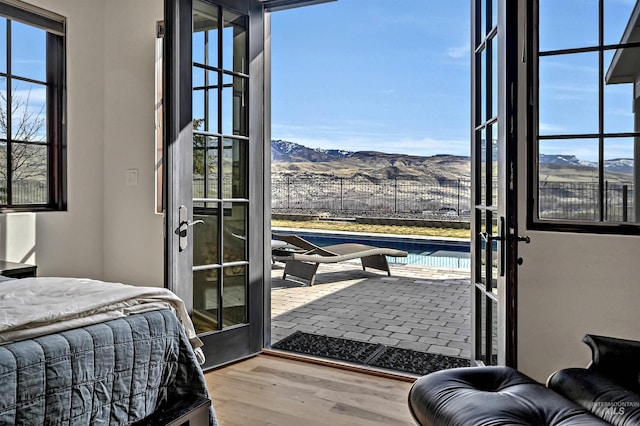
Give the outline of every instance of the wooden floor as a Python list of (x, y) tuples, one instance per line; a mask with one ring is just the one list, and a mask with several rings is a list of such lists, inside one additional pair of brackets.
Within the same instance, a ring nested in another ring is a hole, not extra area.
[(411, 382), (351, 371), (263, 354), (204, 374), (218, 420), (222, 426), (276, 425), (280, 426), (293, 425), (343, 425), (347, 426), (368, 425), (415, 425), (407, 407), (407, 397)]

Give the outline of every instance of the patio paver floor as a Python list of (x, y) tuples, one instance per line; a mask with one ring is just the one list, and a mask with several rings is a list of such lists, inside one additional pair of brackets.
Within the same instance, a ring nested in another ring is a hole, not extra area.
[(391, 265), (391, 277), (380, 271), (362, 271), (359, 261), (320, 265), (314, 286), (282, 279), (283, 263), (272, 264), (272, 344), (298, 330), (305, 332), (383, 344), (396, 347), (465, 358), (470, 358), (470, 274), (468, 270), (439, 268), (413, 265)]

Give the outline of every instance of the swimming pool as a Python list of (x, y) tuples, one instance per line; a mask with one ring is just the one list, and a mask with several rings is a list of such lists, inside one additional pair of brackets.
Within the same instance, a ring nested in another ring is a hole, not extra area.
[(362, 234), (354, 234), (333, 232), (329, 233), (324, 232), (296, 231), (281, 229), (274, 229), (274, 233), (291, 234), (296, 234), (319, 246), (323, 246), (344, 243), (357, 243), (397, 249), (407, 251), (409, 256), (405, 258), (388, 257), (389, 262), (403, 264), (409, 264), (449, 268), (470, 269), (470, 242), (463, 240), (444, 240), (398, 236)]

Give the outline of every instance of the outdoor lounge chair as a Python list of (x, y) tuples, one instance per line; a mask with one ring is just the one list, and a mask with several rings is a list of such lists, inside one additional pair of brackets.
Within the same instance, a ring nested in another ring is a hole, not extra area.
[(316, 272), (320, 263), (335, 263), (353, 259), (360, 259), (364, 271), (367, 267), (384, 271), (391, 275), (386, 256), (399, 257), (407, 257), (409, 253), (401, 250), (377, 247), (362, 244), (346, 243), (320, 247), (296, 235), (274, 234), (274, 238), (284, 241), (289, 245), (275, 250), (272, 252), (274, 261), (286, 262), (283, 276), (283, 280), (289, 275), (308, 280), (310, 285), (314, 284)]

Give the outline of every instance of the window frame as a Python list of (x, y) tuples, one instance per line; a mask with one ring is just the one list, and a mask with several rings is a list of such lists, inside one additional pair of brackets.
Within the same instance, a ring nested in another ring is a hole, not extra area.
[[(12, 175), (10, 165), (12, 160), (10, 152), (10, 148), (13, 143), (11, 135), (7, 134), (7, 204), (0, 204), (0, 213), (17, 212), (67, 211), (66, 142), (67, 138), (66, 129), (66, 19), (61, 16), (37, 7), (25, 4), (24, 8), (11, 4), (10, 0), (0, 1), (0, 17), (7, 19), (7, 45), (11, 43), (9, 22), (18, 22), (42, 30), (46, 31), (46, 90), (47, 96), (45, 104), (46, 138), (44, 142), (37, 145), (47, 146), (47, 165), (46, 180), (48, 188), (46, 203), (16, 204), (11, 204), (12, 192)], [(7, 90), (9, 90), (11, 79), (18, 77), (20, 81), (30, 82), (30, 79), (14, 75), (7, 69), (5, 73), (0, 73), (7, 81)], [(9, 64), (11, 49), (7, 46), (7, 64)]]
[[(546, 231), (603, 234), (640, 235), (640, 218), (635, 218), (636, 222), (626, 222), (606, 221), (604, 215), (604, 187), (605, 183), (604, 156), (605, 140), (615, 138), (640, 137), (640, 131), (626, 132), (604, 132), (604, 91), (605, 83), (603, 78), (598, 79), (598, 133), (547, 134), (540, 136), (539, 131), (539, 58), (549, 56), (591, 52), (598, 53), (598, 73), (600, 78), (606, 74), (604, 59), (606, 52), (614, 51), (620, 48), (640, 48), (640, 42), (630, 42), (619, 44), (605, 44), (603, 40), (604, 28), (604, 0), (598, 0), (598, 45), (543, 51), (539, 52), (539, 0), (527, 1), (526, 43), (527, 101), (527, 154), (528, 162), (527, 185), (527, 229)], [(585, 220), (541, 218), (539, 210), (539, 140), (561, 140), (591, 139), (598, 142), (598, 201), (599, 219), (591, 221)], [(637, 162), (634, 158), (634, 168)]]

